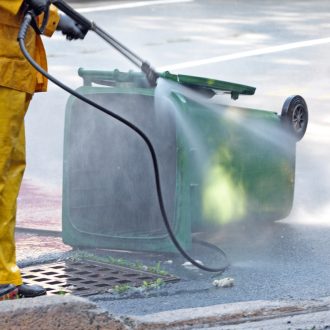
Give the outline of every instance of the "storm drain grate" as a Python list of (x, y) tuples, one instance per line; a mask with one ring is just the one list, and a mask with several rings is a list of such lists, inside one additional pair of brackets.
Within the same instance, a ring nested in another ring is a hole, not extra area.
[(180, 279), (170, 276), (166, 276), (120, 266), (86, 260), (77, 262), (69, 261), (26, 267), (21, 270), (23, 281), (27, 284), (37, 284), (41, 285), (47, 290), (47, 294), (64, 294), (68, 293), (80, 296), (88, 296), (96, 294), (108, 292), (117, 285), (126, 285), (138, 287), (142, 285), (144, 281), (151, 282), (160, 278), (166, 282), (176, 281)]

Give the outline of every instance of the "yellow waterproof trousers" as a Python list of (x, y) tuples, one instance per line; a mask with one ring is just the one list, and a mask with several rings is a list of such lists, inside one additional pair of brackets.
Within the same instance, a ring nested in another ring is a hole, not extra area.
[(31, 97), (29, 94), (0, 86), (0, 284), (8, 284), (21, 285), (22, 281), (20, 271), (16, 264), (15, 239), (16, 207), (16, 203), (26, 163), (25, 160), (25, 142), (24, 119)]

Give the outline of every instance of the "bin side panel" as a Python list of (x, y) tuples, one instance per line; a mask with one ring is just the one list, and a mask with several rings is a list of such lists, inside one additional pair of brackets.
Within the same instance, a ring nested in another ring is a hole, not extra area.
[[(143, 140), (134, 132), (126, 126), (103, 113), (94, 109), (78, 100), (68, 102), (66, 117), (64, 158), (63, 211), (63, 238), (66, 243), (75, 246), (103, 247), (107, 248), (158, 251), (174, 251), (173, 246), (168, 237), (161, 216), (156, 192), (154, 174), (150, 154)], [(157, 147), (159, 143), (156, 138), (155, 129), (155, 118), (152, 93), (120, 89), (84, 87), (79, 90), (92, 99), (120, 115), (142, 129)], [(157, 148), (160, 165), (163, 194), (167, 213), (179, 240), (185, 246), (190, 242), (190, 233), (183, 223), (176, 223), (175, 212), (176, 178), (176, 155), (175, 126), (168, 121), (166, 143), (164, 148)], [(166, 167), (162, 164), (166, 158)]]
[(215, 226), (237, 221), (257, 220), (264, 221), (274, 221), (285, 217), (289, 214), (293, 201), (295, 166), (295, 149), (296, 143), (288, 133), (284, 131), (279, 118), (275, 113), (250, 109), (244, 109), (223, 105), (206, 106), (178, 95), (173, 95), (174, 99), (178, 103), (181, 110), (177, 113), (179, 154), (178, 159), (188, 152), (191, 161), (183, 163), (179, 167), (183, 182), (190, 187), (190, 201), (184, 207), (186, 213), (193, 213), (193, 224), (195, 229)]

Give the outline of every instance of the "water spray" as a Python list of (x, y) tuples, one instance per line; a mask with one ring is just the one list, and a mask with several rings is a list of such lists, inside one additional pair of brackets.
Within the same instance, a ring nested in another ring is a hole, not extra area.
[[(148, 84), (152, 87), (157, 86), (157, 79), (161, 78), (172, 81), (188, 88), (207, 98), (211, 98), (219, 91), (225, 94), (229, 94), (235, 101), (241, 94), (246, 95), (253, 95), (255, 91), (254, 87), (204, 78), (181, 75), (173, 75), (168, 72), (162, 73), (158, 73), (145, 61), (106, 32), (77, 12), (62, 0), (54, 0), (49, 2), (57, 7), (76, 22), (81, 28), (83, 35), (86, 35), (89, 31), (93, 31), (105, 41), (112, 46), (142, 71), (146, 76)], [(172, 229), (165, 209), (160, 180), (160, 176), (158, 162), (154, 146), (146, 134), (138, 127), (128, 120), (88, 98), (80, 93), (67, 86), (40, 67), (31, 56), (26, 49), (25, 44), (25, 38), (30, 25), (38, 34), (42, 34), (47, 22), (49, 5), (40, 28), (38, 26), (33, 10), (27, 10), (22, 22), (18, 37), (19, 44), (22, 52), (26, 58), (34, 68), (55, 84), (78, 99), (121, 122), (139, 135), (147, 146), (151, 156), (154, 173), (158, 201), (162, 219), (168, 234), (175, 247), (181, 254), (185, 258), (193, 265), (205, 271), (212, 272), (223, 272), (228, 266), (226, 256), (222, 250), (211, 244), (199, 241), (198, 243), (214, 249), (226, 259), (227, 264), (223, 267), (213, 268), (206, 266), (195, 260), (186, 252), (177, 239)], [(281, 115), (278, 119), (276, 114), (272, 114), (281, 129), (284, 128), (289, 132), (288, 139), (293, 143), (301, 139), (305, 133), (308, 121), (308, 113), (307, 106), (303, 98), (299, 95), (289, 96), (284, 104)], [(292, 189), (292, 181), (289, 184)]]
[[(152, 143), (146, 134), (138, 127), (129, 121), (97, 103), (87, 98), (63, 83), (44, 70), (32, 57), (27, 50), (25, 44), (25, 40), (28, 29), (31, 25), (38, 34), (42, 34), (47, 24), (49, 8), (52, 3), (81, 26), (83, 34), (86, 35), (89, 31), (93, 31), (105, 41), (111, 45), (136, 66), (146, 75), (149, 83), (152, 87), (156, 86), (157, 79), (161, 76), (145, 61), (121, 43), (99, 27), (94, 22), (90, 21), (75, 10), (65, 2), (61, 0), (53, 0), (48, 2), (48, 8), (45, 14), (40, 29), (36, 22), (36, 16), (33, 10), (27, 9), (23, 19), (17, 39), (22, 52), (25, 57), (32, 66), (49, 80), (67, 92), (84, 102), (119, 121), (137, 133), (143, 140), (147, 146), (152, 158), (158, 200), (163, 221), (170, 238), (173, 243), (182, 256), (198, 268), (205, 271), (219, 273), (224, 271), (228, 266), (228, 261), (225, 266), (216, 268), (208, 267), (194, 260), (182, 247), (176, 238), (169, 221), (165, 208), (161, 189), (159, 168), (156, 153)], [(226, 256), (222, 250), (208, 243), (198, 241), (198, 243), (208, 247), (214, 248), (226, 258)], [(202, 87), (199, 89), (197, 85), (197, 90), (211, 97), (215, 94), (208, 91)], [(162, 78), (176, 80), (170, 74), (166, 73)], [(235, 92), (232, 96), (235, 100), (239, 93)], [(249, 90), (245, 92), (252, 95), (255, 91)]]

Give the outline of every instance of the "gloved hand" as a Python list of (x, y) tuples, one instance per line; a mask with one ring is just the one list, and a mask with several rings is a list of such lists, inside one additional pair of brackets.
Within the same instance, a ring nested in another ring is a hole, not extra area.
[(44, 12), (46, 10), (47, 6), (47, 0), (25, 0), (25, 3), (31, 8), (32, 8), (37, 16)]
[(79, 25), (73, 20), (69, 17), (65, 15), (61, 15), (60, 18), (57, 28), (57, 30), (62, 31), (62, 35), (66, 35), (66, 39), (70, 40), (75, 39), (84, 39), (85, 35), (82, 30), (81, 26)]

